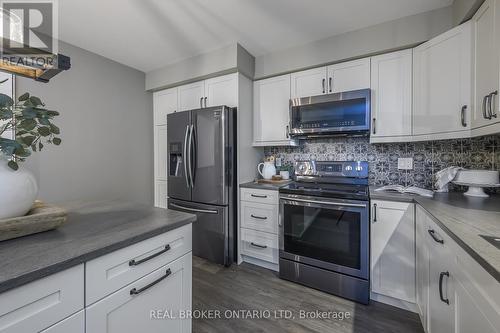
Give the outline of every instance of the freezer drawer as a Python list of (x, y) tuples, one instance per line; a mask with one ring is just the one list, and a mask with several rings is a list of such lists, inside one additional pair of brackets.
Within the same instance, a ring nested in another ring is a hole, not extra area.
[(192, 235), (192, 241), (193, 255), (200, 257), (219, 264), (228, 266), (232, 264), (234, 257), (234, 230), (232, 220), (230, 217), (228, 206), (216, 206), (196, 203), (173, 199), (169, 199), (168, 206), (169, 209), (177, 210), (191, 213), (197, 215), (197, 220), (192, 225), (193, 234)]

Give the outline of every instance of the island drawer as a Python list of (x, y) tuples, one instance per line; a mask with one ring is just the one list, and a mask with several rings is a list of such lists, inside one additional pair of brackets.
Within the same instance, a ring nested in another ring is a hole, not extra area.
[(86, 294), (85, 292), (86, 305), (91, 304), (135, 281), (191, 251), (192, 245), (192, 226), (190, 224), (143, 241), (92, 260), (86, 263), (85, 275), (85, 279)]
[(66, 318), (84, 308), (84, 265), (79, 265), (40, 279), (5, 292), (0, 295), (0, 332), (5, 333), (32, 332), (38, 332)]

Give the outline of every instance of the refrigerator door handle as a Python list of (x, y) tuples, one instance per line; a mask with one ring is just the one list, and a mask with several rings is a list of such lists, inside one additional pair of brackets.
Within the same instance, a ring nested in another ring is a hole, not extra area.
[(170, 203), (171, 206), (176, 208), (185, 210), (193, 212), (205, 213), (212, 214), (218, 214), (218, 211), (216, 210), (210, 210), (191, 208), (182, 206), (174, 203)]
[(186, 187), (189, 189), (190, 186), (188, 176), (188, 169), (187, 160), (188, 162), (187, 154), (188, 148), (187, 150), (188, 139), (189, 125), (187, 125), (186, 128), (184, 140), (183, 158), (184, 168), (184, 175), (186, 183)]
[(191, 125), (190, 140), (191, 147), (190, 148), (190, 163), (191, 171), (190, 175), (191, 179), (191, 185), (194, 189), (194, 184), (196, 180), (196, 169), (197, 157), (196, 140), (196, 136), (195, 129), (194, 125)]
[(192, 154), (193, 132), (194, 126), (192, 125), (190, 125), (189, 130), (188, 149), (188, 156), (189, 166), (188, 164), (189, 175), (191, 188), (194, 188), (193, 173), (192, 169), (193, 167), (192, 158), (193, 152)]

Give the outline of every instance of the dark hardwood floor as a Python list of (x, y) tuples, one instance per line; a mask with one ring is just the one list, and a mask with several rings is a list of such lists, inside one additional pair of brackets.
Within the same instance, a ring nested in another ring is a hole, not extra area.
[[(193, 256), (193, 310), (214, 310), (220, 313), (221, 319), (193, 319), (193, 333), (258, 332), (330, 333), (395, 332), (401, 333), (424, 332), (416, 314), (373, 301), (368, 307), (306, 287), (279, 279), (276, 272), (245, 263), (239, 266), (234, 265), (228, 269)], [(307, 311), (330, 311), (330, 316), (337, 315), (337, 319), (300, 319), (300, 310)], [(275, 310), (289, 310), (295, 319), (275, 318)], [(258, 310), (260, 315), (268, 318), (252, 319), (246, 310)], [(350, 318), (338, 319), (340, 312), (350, 314)], [(235, 319), (236, 315), (250, 317), (246, 319)], [(229, 310), (243, 310), (236, 312), (225, 312)]]

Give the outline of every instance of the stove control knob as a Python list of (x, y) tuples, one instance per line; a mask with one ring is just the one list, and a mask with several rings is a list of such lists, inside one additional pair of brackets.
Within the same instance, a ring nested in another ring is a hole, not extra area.
[(351, 165), (349, 165), (345, 167), (345, 170), (348, 171), (352, 171), (353, 169)]
[(363, 167), (358, 165), (356, 168), (356, 172), (357, 171), (359, 172), (363, 170)]

